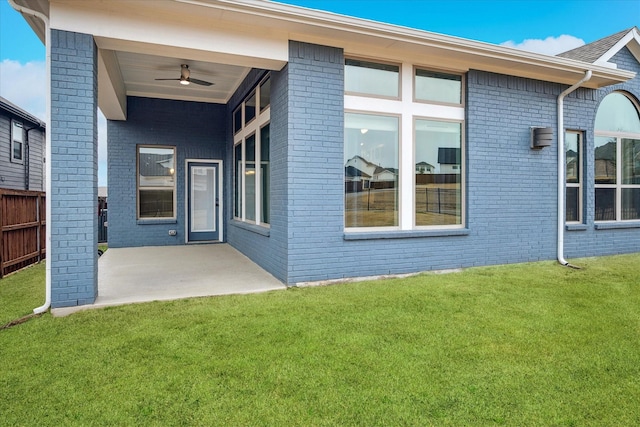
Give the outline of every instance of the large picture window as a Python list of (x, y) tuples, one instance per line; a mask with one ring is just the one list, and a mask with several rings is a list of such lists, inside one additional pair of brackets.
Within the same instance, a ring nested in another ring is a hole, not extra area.
[(566, 218), (566, 222), (582, 222), (582, 132), (568, 131), (565, 134), (565, 164), (566, 188), (565, 192), (566, 200), (565, 208)]
[(16, 121), (12, 121), (11, 134), (11, 161), (19, 163), (23, 163), (24, 153), (24, 133), (23, 124)]
[(398, 173), (399, 121), (397, 117), (355, 113), (345, 113), (345, 227), (377, 227), (398, 225)]
[(344, 216), (345, 230), (349, 232), (418, 230), (427, 234), (433, 229), (455, 229), (464, 227), (464, 197), (465, 188), (464, 136), (463, 75), (429, 70), (407, 63), (394, 65), (346, 58), (345, 62), (344, 169)]
[(461, 224), (462, 195), (461, 186), (462, 161), (461, 150), (461, 124), (457, 123), (419, 119), (415, 120), (415, 157), (416, 165), (414, 174), (415, 180), (415, 226), (427, 226)]
[(597, 112), (595, 126), (595, 159), (594, 163), (595, 173), (595, 221), (615, 221), (640, 220), (640, 117), (637, 104), (624, 93), (615, 92), (604, 98)]
[(269, 125), (270, 115), (270, 80), (267, 76), (234, 111), (233, 118), (234, 134), (234, 219), (265, 226), (269, 225), (270, 169), (270, 129)]
[(145, 146), (137, 146), (138, 166), (138, 219), (176, 218), (176, 194), (175, 147)]

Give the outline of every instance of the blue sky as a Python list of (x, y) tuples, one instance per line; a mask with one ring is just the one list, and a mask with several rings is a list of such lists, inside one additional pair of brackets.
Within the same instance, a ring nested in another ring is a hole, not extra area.
[[(441, 1), (429, 0), (286, 0), (281, 2), (317, 9), (465, 38), (550, 54), (561, 52), (635, 26), (640, 26), (640, 0), (445, 0)], [(6, 0), (0, 0), (0, 95), (35, 115), (44, 118), (44, 47), (19, 14), (12, 9)], [(105, 122), (102, 117), (99, 123), (99, 185), (106, 185), (106, 163)]]

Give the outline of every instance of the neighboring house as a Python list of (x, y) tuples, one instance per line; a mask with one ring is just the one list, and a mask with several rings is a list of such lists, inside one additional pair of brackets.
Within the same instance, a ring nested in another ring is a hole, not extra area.
[(44, 154), (45, 148), (45, 123), (36, 117), (23, 110), (4, 98), (0, 96), (0, 188), (19, 190), (45, 191), (45, 183)]
[(434, 173), (434, 166), (428, 163), (423, 161), (424, 162), (420, 162), (416, 163), (416, 168), (415, 170), (416, 174), (430, 174)]
[[(108, 119), (109, 247), (181, 245), (197, 242), (227, 242), (286, 284), (344, 278), (543, 260), (640, 251), (640, 187), (636, 165), (628, 156), (639, 151), (640, 36), (636, 27), (556, 57), (266, 1), (118, 1), (15, 0), (50, 16), (52, 64), (51, 195), (51, 249), (49, 253), (53, 308), (92, 303), (97, 295), (97, 269), (95, 233), (97, 105)], [(397, 177), (397, 185), (380, 191), (353, 192), (350, 183), (376, 175), (367, 162), (387, 170), (379, 178)], [(609, 142), (620, 162), (603, 183), (595, 150)], [(565, 176), (565, 140), (570, 142), (581, 168), (578, 178)], [(435, 166), (434, 179), (421, 178), (415, 165), (421, 161)], [(26, 18), (39, 36), (44, 39), (43, 23), (30, 17)], [(543, 144), (531, 135), (550, 135), (551, 147), (532, 149)], [(157, 158), (149, 175), (146, 161)]]

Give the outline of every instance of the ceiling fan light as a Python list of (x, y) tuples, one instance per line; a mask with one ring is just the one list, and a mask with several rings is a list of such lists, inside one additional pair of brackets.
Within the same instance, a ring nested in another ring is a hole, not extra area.
[(184, 85), (188, 85), (190, 84), (189, 80), (181, 78), (180, 80), (180, 84)]

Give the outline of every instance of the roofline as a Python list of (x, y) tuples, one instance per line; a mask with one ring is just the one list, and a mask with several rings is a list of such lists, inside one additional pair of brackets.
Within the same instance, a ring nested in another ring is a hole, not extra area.
[[(631, 40), (635, 40), (638, 46), (640, 46), (640, 34), (637, 27), (632, 27), (618, 42), (596, 60), (596, 63), (611, 64), (607, 62), (624, 47), (628, 45), (631, 41)], [(637, 56), (637, 49), (633, 49), (631, 53)]]
[(0, 109), (4, 110), (10, 113), (34, 124), (44, 130), (46, 126), (45, 122), (39, 119), (35, 116), (27, 112), (9, 101), (5, 98), (0, 96)]
[[(508, 61), (525, 67), (535, 65), (553, 71), (575, 72), (576, 78), (571, 84), (581, 78), (587, 70), (591, 70), (594, 78), (610, 80), (607, 84), (591, 87), (595, 88), (623, 82), (635, 77), (636, 73), (630, 71), (613, 69), (609, 66), (591, 64), (576, 60), (541, 54), (493, 44), (396, 25), (319, 10), (284, 4), (268, 0), (172, 0), (176, 2), (250, 14), (256, 16), (279, 19), (287, 22), (313, 26), (370, 36), (383, 39), (440, 48), (446, 50), (461, 52), (480, 57)], [(338, 41), (334, 47), (342, 47)], [(585, 86), (589, 87), (589, 81)]]
[[(587, 70), (592, 70), (593, 78), (584, 85), (593, 89), (624, 82), (636, 76), (634, 72), (616, 69), (609, 66), (588, 63), (571, 59), (524, 51), (513, 48), (436, 33), (318, 10), (263, 0), (167, 0), (154, 2), (155, 5), (170, 4), (184, 4), (220, 12), (223, 19), (240, 19), (273, 28), (277, 20), (277, 31), (287, 32), (290, 40), (312, 43), (322, 43), (329, 46), (343, 48), (346, 54), (356, 54), (355, 49), (364, 46), (391, 51), (402, 49), (430, 49), (457, 57), (461, 72), (473, 69), (567, 84), (572, 84), (580, 79)], [(22, 4), (49, 14), (49, 3), (57, 0), (16, 0)], [(43, 39), (38, 23), (34, 23), (25, 17), (36, 33)]]

